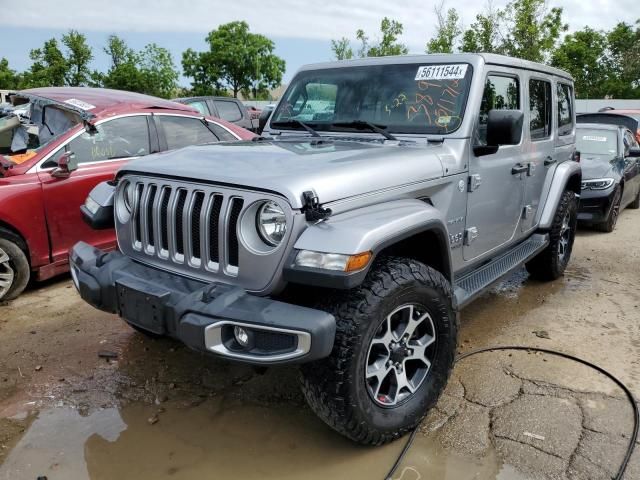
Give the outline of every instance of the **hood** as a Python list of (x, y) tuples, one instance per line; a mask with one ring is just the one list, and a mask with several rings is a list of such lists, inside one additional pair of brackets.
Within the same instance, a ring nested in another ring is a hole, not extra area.
[(612, 159), (610, 155), (590, 154), (583, 154), (581, 156), (580, 163), (582, 170), (582, 176), (583, 180), (602, 178), (615, 178), (619, 175), (615, 167), (616, 159)]
[(144, 174), (180, 177), (275, 192), (285, 196), (293, 208), (302, 208), (302, 193), (310, 190), (315, 192), (322, 204), (391, 187), (439, 177), (443, 175), (443, 168), (437, 154), (449, 153), (443, 144), (434, 145), (397, 143), (388, 144), (347, 141), (323, 141), (319, 143), (306, 139), (302, 140), (283, 140), (252, 142), (233, 142), (189, 147), (161, 154), (150, 155), (127, 164), (121, 171), (134, 171)]

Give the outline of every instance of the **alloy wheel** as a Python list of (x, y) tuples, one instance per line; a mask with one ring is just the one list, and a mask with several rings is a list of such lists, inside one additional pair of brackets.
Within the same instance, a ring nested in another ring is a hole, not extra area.
[(420, 387), (429, 373), (435, 353), (436, 335), (433, 320), (425, 308), (416, 304), (407, 304), (397, 308), (384, 319), (370, 344), (367, 356), (365, 379), (368, 392), (376, 404), (383, 407), (393, 407), (408, 400)]
[(570, 212), (566, 212), (561, 225), (558, 246), (558, 258), (561, 263), (565, 261), (565, 259), (569, 253), (571, 237)]
[(10, 258), (6, 252), (0, 247), (0, 299), (4, 297), (7, 293), (13, 284), (14, 279), (15, 275), (14, 271), (10, 263)]

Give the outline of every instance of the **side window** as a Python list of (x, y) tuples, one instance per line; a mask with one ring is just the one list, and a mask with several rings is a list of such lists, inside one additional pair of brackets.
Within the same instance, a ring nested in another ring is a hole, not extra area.
[(204, 115), (210, 115), (210, 112), (208, 107), (205, 101), (199, 100), (198, 101), (194, 101), (187, 104), (192, 107), (193, 107), (198, 110), (198, 111)]
[(535, 140), (544, 139), (550, 137), (552, 125), (552, 110), (551, 83), (547, 81), (537, 80), (529, 80), (529, 87), (530, 122), (529, 123), (531, 140)]
[(209, 127), (213, 131), (220, 141), (234, 141), (238, 139), (235, 136), (227, 130), (221, 126), (213, 122), (208, 122)]
[(241, 120), (243, 116), (241, 111), (237, 103), (233, 101), (219, 100), (215, 100), (214, 103), (218, 111), (219, 116), (224, 120), (231, 122), (235, 122)]
[(186, 146), (214, 142), (219, 140), (203, 123), (200, 119), (192, 117), (174, 116), (161, 115), (156, 117), (159, 121), (166, 140), (168, 149), (174, 149), (181, 148)]
[(571, 133), (573, 129), (573, 116), (572, 93), (571, 87), (569, 85), (558, 83), (557, 86), (557, 106), (558, 128), (558, 136), (567, 135)]
[[(66, 150), (73, 153), (78, 164), (103, 161), (147, 155), (150, 151), (148, 126), (146, 116), (130, 116), (116, 119), (97, 125), (95, 133), (84, 132), (67, 144)], [(44, 168), (54, 167), (61, 151), (55, 153), (42, 167)]]
[(638, 148), (638, 143), (634, 135), (628, 130), (626, 130), (625, 133), (625, 137), (627, 141), (630, 148)]
[(520, 90), (518, 78), (496, 75), (489, 75), (486, 80), (480, 110), (476, 144), (482, 145), (486, 145), (486, 129), (489, 111), (493, 109), (510, 110), (520, 110)]

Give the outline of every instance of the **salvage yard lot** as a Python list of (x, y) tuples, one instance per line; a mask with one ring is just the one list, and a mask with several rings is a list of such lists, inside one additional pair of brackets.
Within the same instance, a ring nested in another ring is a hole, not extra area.
[[(329, 430), (310, 412), (297, 388), (295, 368), (258, 374), (250, 368), (205, 357), (169, 340), (151, 340), (135, 332), (115, 317), (91, 308), (79, 298), (67, 277), (35, 288), (0, 311), (0, 480), (20, 480), (45, 475), (50, 479), (209, 478), (213, 468), (219, 478), (384, 478), (405, 440), (378, 449), (358, 447)], [(632, 413), (618, 389), (603, 377), (571, 362), (533, 353), (502, 352), (472, 357), (457, 365), (447, 391), (422, 426), (419, 437), (394, 478), (421, 478), (479, 479), (506, 478), (513, 479), (543, 478), (608, 479), (616, 472), (632, 428)], [(530, 281), (524, 271), (518, 271), (462, 312), (460, 351), (501, 344), (519, 344), (560, 350), (599, 364), (625, 382), (638, 398), (640, 391), (640, 212), (626, 210), (612, 235), (582, 229), (578, 234), (572, 260), (563, 279), (547, 284)], [(640, 452), (635, 453), (627, 471), (627, 479), (640, 479)]]

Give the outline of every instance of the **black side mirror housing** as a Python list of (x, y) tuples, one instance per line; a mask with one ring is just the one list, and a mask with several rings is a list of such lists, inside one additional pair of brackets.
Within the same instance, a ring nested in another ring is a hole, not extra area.
[(496, 153), (501, 145), (517, 145), (520, 141), (522, 134), (523, 122), (524, 116), (523, 112), (516, 110), (505, 110), (491, 109), (488, 114), (486, 129), (486, 133), (487, 145), (479, 145), (474, 147), (474, 152), (476, 156), (482, 156)]
[(628, 156), (628, 157), (633, 158), (640, 158), (640, 148), (638, 147), (632, 147), (629, 149)]
[(56, 162), (58, 166), (51, 171), (51, 176), (57, 178), (68, 178), (73, 171), (77, 170), (78, 166), (75, 160), (75, 156), (73, 152), (65, 152), (58, 158)]
[(114, 219), (114, 201), (116, 186), (114, 182), (102, 182), (94, 187), (85, 201), (85, 203), (80, 208), (83, 219), (93, 230), (98, 230), (114, 228), (115, 224)]
[(258, 125), (257, 134), (261, 135), (274, 109), (272, 108), (265, 107), (260, 114), (258, 121)]

